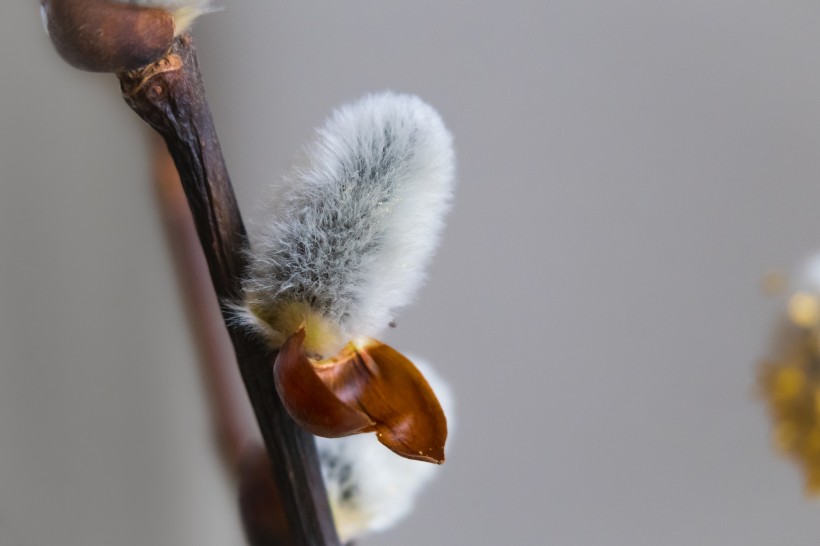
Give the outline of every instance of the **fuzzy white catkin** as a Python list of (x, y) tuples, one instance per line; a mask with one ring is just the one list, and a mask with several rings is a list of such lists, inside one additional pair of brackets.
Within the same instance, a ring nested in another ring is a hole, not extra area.
[[(372, 434), (361, 434), (340, 438), (316, 438), (322, 470), (335, 523), (342, 542), (360, 538), (372, 532), (382, 531), (396, 524), (411, 511), (419, 493), (428, 482), (432, 480), (443, 467), (399, 457), (384, 448)], [(448, 419), (448, 431), (451, 439), (454, 427), (454, 404), (450, 388), (429, 364), (412, 357), (413, 361), (422, 372), (437, 396)]]
[(410, 302), (424, 277), (424, 270), (437, 244), (445, 212), (449, 209), (454, 180), (454, 156), (451, 136), (436, 111), (416, 96), (387, 93), (371, 95), (336, 110), (320, 130), (302, 165), (278, 187), (269, 215), (271, 221), (256, 235), (249, 278), (246, 283), (247, 302), (251, 312), (244, 317), (264, 331), (276, 347), (306, 319), (311, 329), (311, 318), (324, 325), (326, 343), (320, 345), (318, 353), (334, 352), (349, 339), (360, 336), (375, 337), (389, 324), (396, 309)]

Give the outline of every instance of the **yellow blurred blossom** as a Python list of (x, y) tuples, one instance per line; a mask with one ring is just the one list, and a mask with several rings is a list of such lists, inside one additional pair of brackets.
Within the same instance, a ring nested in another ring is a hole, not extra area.
[(798, 292), (790, 297), (788, 304), (788, 312), (790, 320), (798, 326), (806, 328), (816, 327), (820, 321), (820, 301), (815, 294), (804, 292)]
[(800, 466), (804, 475), (807, 494), (820, 496), (820, 294), (801, 292), (790, 297), (788, 306), (789, 332), (784, 334), (790, 338), (779, 356), (762, 364), (760, 382), (762, 393), (767, 402), (774, 423), (773, 442), (778, 450), (794, 459)]

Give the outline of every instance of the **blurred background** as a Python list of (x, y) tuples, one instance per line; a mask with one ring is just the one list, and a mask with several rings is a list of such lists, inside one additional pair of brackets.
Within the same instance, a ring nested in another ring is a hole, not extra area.
[[(425, 288), (386, 341), (427, 359), (450, 381), (457, 396), (457, 429), (438, 479), (423, 495), (414, 514), (393, 530), (362, 541), (361, 545), (772, 545), (815, 545), (820, 538), (820, 505), (805, 498), (798, 468), (771, 450), (769, 418), (756, 393), (756, 365), (766, 354), (782, 301), (763, 295), (760, 280), (770, 270), (794, 266), (820, 246), (820, 4), (806, 1), (511, 0), (507, 2), (369, 1), (309, 3), (223, 0), (224, 11), (202, 18), (195, 30), (205, 82), (241, 206), (249, 219), (258, 219), (268, 186), (281, 176), (333, 107), (372, 91), (389, 89), (418, 94), (437, 108), (455, 135), (459, 163), (456, 205)], [(0, 14), (0, 546), (222, 545), (243, 543), (232, 488), (222, 472), (213, 444), (197, 362), (152, 188), (147, 130), (121, 100), (115, 76), (78, 73), (58, 59), (42, 29), (36, 0), (5, 2)]]

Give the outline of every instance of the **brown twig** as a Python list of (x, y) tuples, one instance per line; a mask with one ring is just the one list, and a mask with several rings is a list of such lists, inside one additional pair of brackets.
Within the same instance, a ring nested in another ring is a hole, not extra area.
[(240, 371), (271, 461), (273, 473), (287, 519), (293, 543), (299, 546), (335, 546), (339, 544), (330, 512), (313, 437), (295, 424), (286, 413), (276, 393), (271, 367), (275, 355), (261, 338), (232, 322), (231, 306), (242, 300), (241, 275), (247, 264), (248, 239), (230, 182), (202, 85), (193, 41), (189, 34), (182, 34), (175, 42), (169, 54), (150, 66), (119, 75), (125, 101), (163, 137), (177, 167), (209, 269), (211, 278), (236, 355)]

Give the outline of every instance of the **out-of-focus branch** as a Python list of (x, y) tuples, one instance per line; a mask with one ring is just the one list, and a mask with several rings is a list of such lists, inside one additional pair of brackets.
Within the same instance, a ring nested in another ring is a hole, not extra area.
[(218, 447), (224, 467), (239, 484), (240, 509), (245, 533), (250, 543), (255, 546), (290, 546), (292, 542), (289, 537), (287, 522), (268, 459), (236, 366), (236, 361), (209, 278), (207, 266), (177, 170), (164, 142), (158, 135), (152, 139), (154, 181), (157, 199), (165, 227), (189, 323), (197, 350)]
[(238, 475), (242, 452), (251, 441), (262, 440), (253, 419), (253, 415), (236, 368), (236, 362), (211, 284), (206, 263), (176, 168), (163, 140), (157, 136), (152, 138), (154, 183), (158, 201), (178, 279), (184, 305), (201, 366), (202, 377), (208, 396), (218, 446), (225, 468), (234, 476)]

